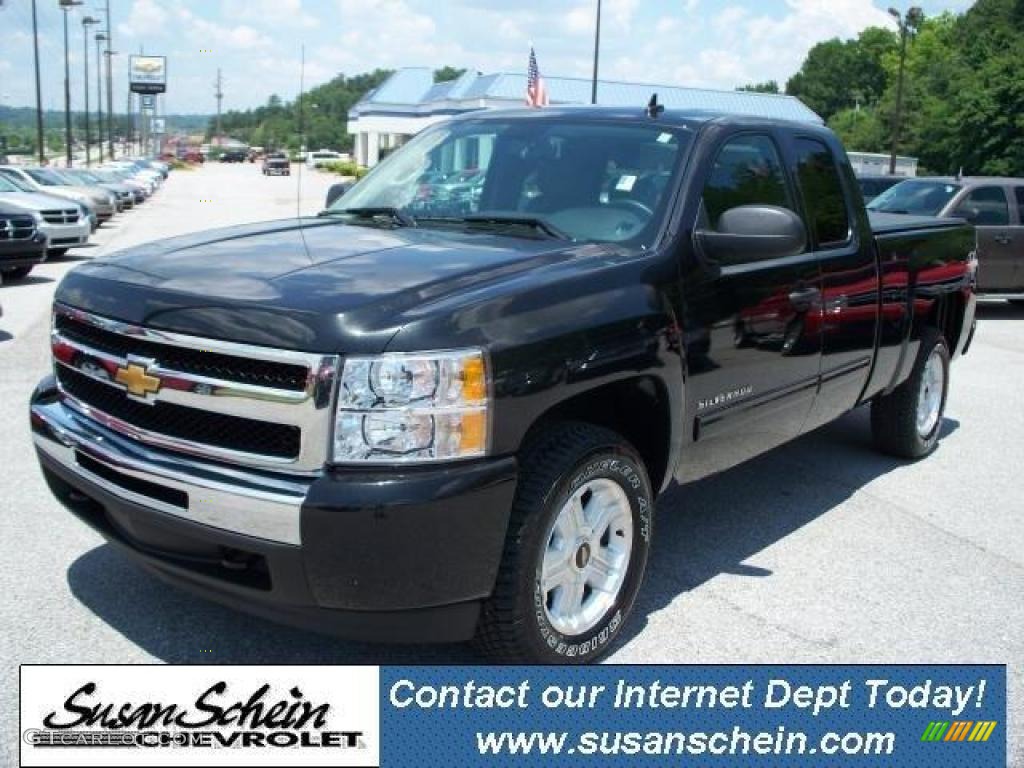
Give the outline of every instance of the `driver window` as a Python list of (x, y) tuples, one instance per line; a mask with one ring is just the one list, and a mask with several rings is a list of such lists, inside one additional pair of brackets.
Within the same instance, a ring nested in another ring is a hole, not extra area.
[(974, 224), (980, 226), (1005, 226), (1009, 224), (1009, 208), (1003, 188), (990, 186), (977, 188), (969, 193), (958, 206), (952, 216), (965, 218)]
[(780, 157), (773, 141), (767, 135), (742, 135), (731, 140), (720, 150), (704, 188), (702, 216), (707, 227), (717, 229), (719, 219), (724, 212), (734, 207), (757, 204), (776, 206), (794, 210), (783, 173)]

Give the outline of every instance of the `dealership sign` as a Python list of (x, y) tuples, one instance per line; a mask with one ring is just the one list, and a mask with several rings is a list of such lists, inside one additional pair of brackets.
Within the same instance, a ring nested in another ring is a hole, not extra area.
[(130, 57), (129, 76), (130, 91), (137, 93), (148, 94), (162, 93), (166, 91), (166, 57), (155, 56), (134, 55)]

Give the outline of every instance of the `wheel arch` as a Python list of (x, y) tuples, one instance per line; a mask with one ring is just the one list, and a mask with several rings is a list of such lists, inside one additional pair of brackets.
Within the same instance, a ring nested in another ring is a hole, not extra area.
[(558, 403), (542, 413), (530, 425), (522, 444), (527, 445), (554, 422), (579, 421), (606, 428), (621, 436), (634, 447), (644, 464), (655, 494), (664, 489), (672, 475), (672, 409), (668, 391), (664, 382), (653, 375), (641, 375), (601, 385), (574, 395)]

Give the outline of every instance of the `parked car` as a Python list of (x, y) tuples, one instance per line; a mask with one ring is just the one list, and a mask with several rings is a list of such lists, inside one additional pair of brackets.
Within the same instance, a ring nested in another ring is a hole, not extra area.
[(263, 175), (290, 175), (290, 160), (286, 154), (279, 152), (276, 152), (265, 155), (262, 161), (262, 171)]
[(975, 225), (978, 233), (978, 292), (990, 297), (1005, 298), (1024, 305), (1024, 179), (988, 177), (922, 177), (902, 182), (877, 198), (868, 206), (870, 210), (890, 213), (962, 218)]
[(222, 153), (220, 157), (220, 163), (242, 163), (246, 162), (248, 158), (248, 154), (246, 150), (236, 149), (238, 150), (228, 150)]
[(65, 197), (87, 206), (90, 212), (95, 215), (97, 225), (110, 219), (116, 213), (116, 200), (113, 194), (104, 190), (99, 190), (86, 186), (72, 185), (48, 169), (42, 168), (12, 166), (0, 166), (0, 174), (19, 181), (34, 191), (52, 196)]
[(130, 178), (145, 184), (151, 194), (155, 192), (160, 187), (164, 180), (162, 174), (133, 161), (121, 160), (111, 162), (102, 167), (127, 173)]
[[(966, 352), (974, 325), (975, 230), (961, 220), (897, 218), (870, 226), (848, 158), (833, 133), (821, 126), (726, 115), (558, 107), (476, 113), (433, 126), (391, 155), (319, 217), (257, 224), (161, 241), (72, 269), (56, 290), (52, 342), (54, 373), (41, 381), (29, 407), (38, 457), (50, 488), (68, 509), (162, 579), (247, 611), (367, 639), (461, 641), (474, 636), (499, 661), (588, 663), (607, 651), (621, 634), (640, 589), (653, 539), (655, 499), (662, 490), (721, 471), (866, 405), (878, 449), (909, 460), (930, 455), (941, 436), (951, 360)], [(433, 159), (458, 157), (484, 139), (482, 194), (470, 212), (461, 203), (417, 217), (410, 206)], [(745, 322), (748, 343), (735, 345), (736, 323)]]
[(320, 150), (307, 153), (305, 161), (307, 168), (314, 169), (320, 167), (329, 162), (338, 162), (345, 159), (341, 153), (329, 150)]
[(68, 169), (62, 169), (58, 172), (61, 177), (80, 185), (96, 187), (101, 188), (113, 193), (116, 197), (116, 203), (118, 213), (135, 206), (135, 196), (133, 190), (125, 184), (117, 181), (110, 181), (100, 177), (97, 173), (85, 169), (72, 168)]
[(907, 177), (888, 175), (867, 175), (858, 177), (858, 182), (865, 203), (869, 203), (879, 195), (888, 189), (905, 180)]
[(122, 185), (128, 189), (131, 193), (134, 206), (140, 204), (149, 198), (149, 185), (143, 182), (137, 181), (125, 172), (108, 169), (99, 168), (97, 169), (90, 169), (90, 173), (105, 183)]
[(73, 200), (48, 194), (24, 191), (14, 184), (12, 180), (0, 174), (0, 205), (30, 212), (33, 216), (38, 230), (46, 237), (47, 256), (60, 256), (65, 254), (69, 248), (86, 244), (92, 231), (91, 223), (85, 209)]
[(47, 253), (46, 236), (38, 229), (39, 215), (31, 210), (0, 202), (0, 284), (4, 279), (13, 280), (24, 279), (36, 264), (45, 261)]

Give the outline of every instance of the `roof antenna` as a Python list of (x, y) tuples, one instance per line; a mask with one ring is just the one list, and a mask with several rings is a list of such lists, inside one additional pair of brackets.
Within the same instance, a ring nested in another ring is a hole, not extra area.
[(665, 111), (665, 106), (658, 103), (658, 96), (656, 92), (652, 94), (652, 95), (646, 109), (647, 116), (653, 119), (657, 118)]

